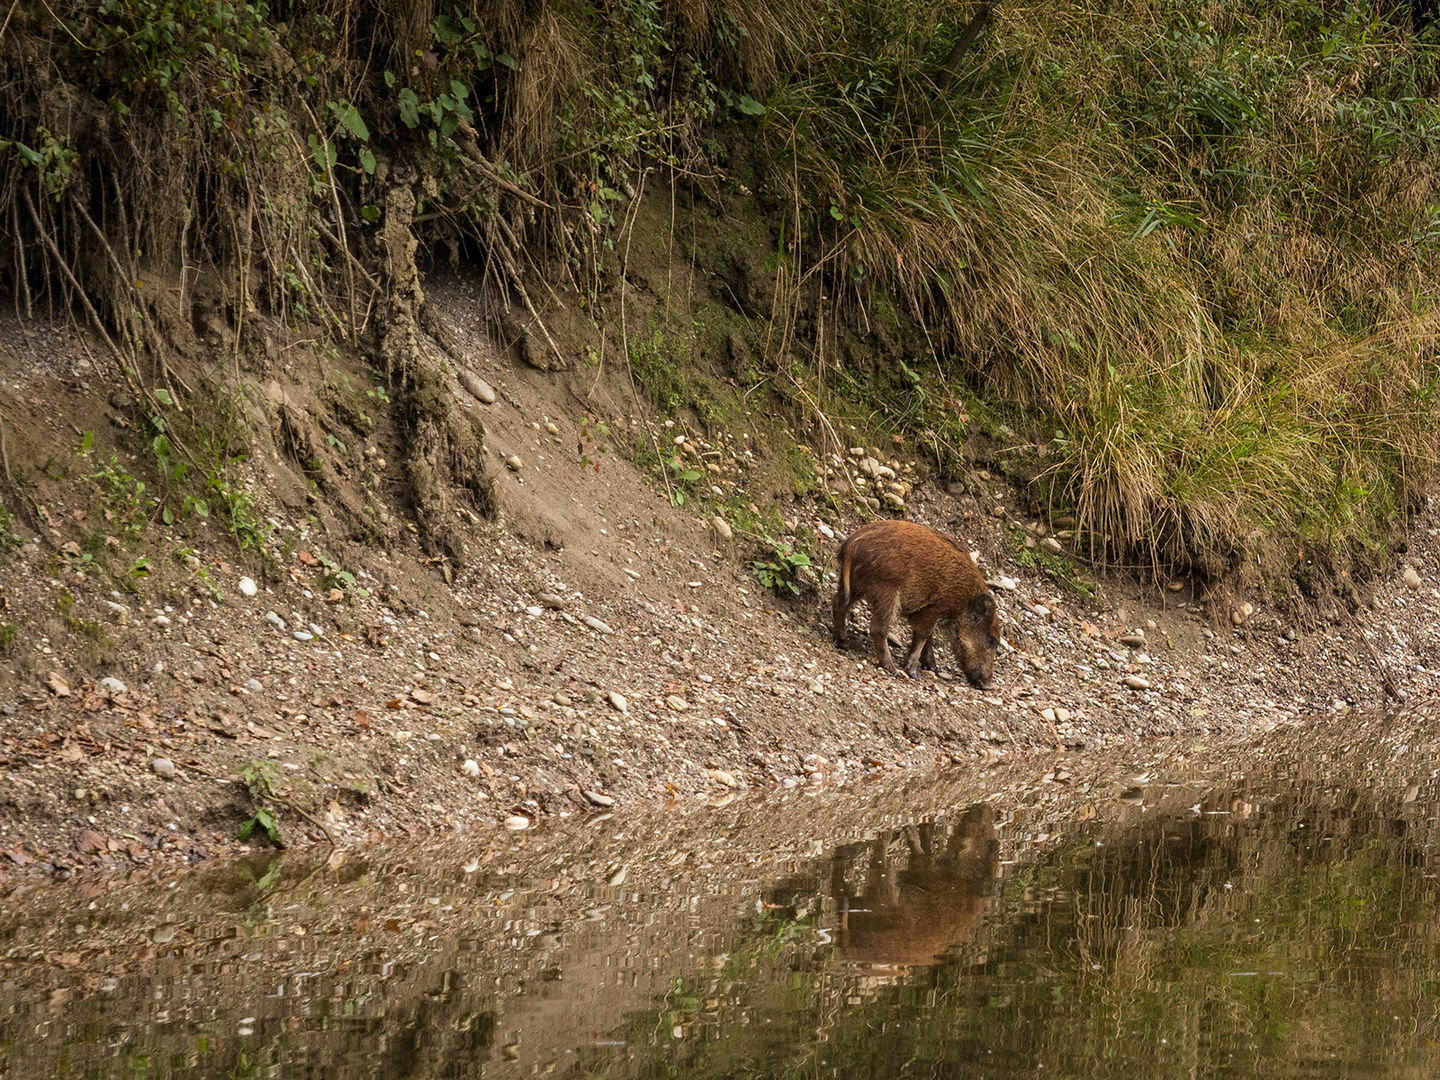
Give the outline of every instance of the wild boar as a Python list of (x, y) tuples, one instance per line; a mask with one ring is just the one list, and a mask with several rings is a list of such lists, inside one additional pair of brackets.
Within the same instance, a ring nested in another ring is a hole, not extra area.
[(957, 541), (925, 526), (901, 520), (881, 520), (856, 528), (839, 548), (839, 584), (833, 604), (833, 632), (837, 646), (844, 647), (847, 614), (855, 602), (865, 599), (871, 608), (870, 634), (877, 662), (888, 672), (897, 673), (887, 637), (897, 615), (907, 618), (914, 636), (905, 664), (906, 675), (915, 678), (922, 663), (928, 670), (936, 670), (931, 636), (941, 619), (953, 625), (952, 637), (957, 659), (968, 681), (977, 688), (987, 687), (992, 680), (1000, 630), (996, 602), (974, 562)]

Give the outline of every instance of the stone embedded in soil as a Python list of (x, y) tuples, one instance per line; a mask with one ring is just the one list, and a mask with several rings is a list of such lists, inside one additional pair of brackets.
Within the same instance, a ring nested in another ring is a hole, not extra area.
[(525, 608), (526, 614), (533, 617), (537, 617), (543, 614), (544, 610), (541, 606), (532, 605)]
[(712, 519), (711, 523), (712, 527), (718, 536), (725, 541), (729, 541), (733, 539), (733, 532), (730, 526), (723, 517), (717, 514)]
[(257, 679), (249, 678), (242, 684), (244, 688), (252, 693), (261, 693), (265, 688)]
[(283, 618), (276, 613), (272, 611), (266, 613), (264, 617), (266, 621), (270, 623), (282, 632), (288, 627)]
[(1018, 587), (1018, 583), (1015, 579), (1005, 576), (1001, 576), (994, 584), (1003, 590), (1014, 592)]
[(1062, 553), (1063, 549), (1059, 541), (1053, 537), (1047, 537), (1040, 541), (1039, 545), (1042, 550), (1054, 555), (1058, 555)]
[(513, 471), (520, 471), (523, 467), (523, 460), (517, 455), (511, 454), (505, 460), (506, 467)]
[(555, 704), (563, 707), (567, 707), (573, 704), (573, 700), (566, 694), (562, 692), (558, 692), (552, 695), (552, 700)]
[(481, 770), (479, 764), (473, 759), (466, 759), (462, 765), (462, 771), (466, 776), (474, 778), (479, 776)]
[(712, 780), (728, 788), (732, 789), (738, 787), (738, 782), (734, 776), (727, 771), (719, 769), (707, 769), (707, 776)]
[(1145, 638), (1143, 633), (1136, 631), (1121, 636), (1118, 641), (1124, 645), (1131, 647), (1142, 647), (1145, 643)]
[(293, 634), (294, 639), (301, 642), (308, 642), (314, 640), (314, 635), (306, 631), (295, 631)]
[(468, 370), (462, 369), (459, 375), (459, 380), (464, 389), (481, 402), (485, 404), (493, 404), (496, 399), (496, 393), (490, 385)]
[(665, 702), (667, 707), (674, 711), (679, 712), (687, 711), (690, 707), (689, 703), (683, 698), (678, 695), (672, 694), (666, 697)]
[(1151, 688), (1150, 682), (1141, 676), (1133, 675), (1128, 675), (1123, 680), (1123, 684), (1128, 688), (1135, 690), (1147, 690)]
[(1231, 621), (1236, 626), (1243, 626), (1253, 613), (1255, 608), (1249, 602), (1243, 602), (1231, 610)]
[(164, 757), (158, 757), (152, 760), (151, 765), (152, 771), (163, 778), (173, 778), (176, 774), (176, 766), (172, 760)]
[(107, 676), (100, 681), (100, 685), (103, 689), (112, 694), (122, 694), (127, 693), (127, 686), (120, 680), (112, 676)]
[(511, 831), (522, 831), (528, 829), (531, 823), (529, 819), (525, 817), (517, 815), (506, 817), (503, 823), (505, 828)]
[(628, 703), (626, 697), (622, 694), (616, 691), (610, 691), (607, 695), (607, 699), (613, 708), (622, 713), (628, 713)]
[(1421, 588), (1423, 584), (1423, 580), (1413, 566), (1406, 565), (1402, 574), (1402, 579), (1405, 585), (1412, 589), (1417, 589)]
[(252, 578), (246, 577), (242, 577), (239, 581), (238, 586), (242, 594), (247, 597), (254, 597), (258, 592), (258, 587)]
[(616, 801), (613, 797), (597, 792), (590, 790), (585, 790), (582, 792), (585, 799), (594, 805), (604, 808), (614, 807)]
[(563, 610), (567, 604), (561, 596), (547, 591), (543, 591), (536, 594), (536, 598), (543, 607), (555, 610)]
[(600, 633), (608, 635), (614, 632), (610, 626), (601, 620), (589, 615), (582, 617), (582, 622), (588, 627)]

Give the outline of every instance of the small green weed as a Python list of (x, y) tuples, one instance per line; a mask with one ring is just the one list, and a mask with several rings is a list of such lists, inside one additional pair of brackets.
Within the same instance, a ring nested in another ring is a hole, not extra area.
[(803, 585), (808, 583), (804, 571), (814, 564), (807, 553), (784, 541), (777, 540), (766, 534), (756, 538), (762, 549), (761, 557), (751, 561), (751, 566), (762, 586), (779, 594), (799, 595)]
[(147, 492), (145, 483), (129, 473), (113, 451), (107, 463), (100, 464), (94, 471), (83, 478), (97, 485), (106, 521), (116, 525), (123, 534), (134, 541), (144, 535), (150, 509), (159, 504), (158, 500)]
[(16, 519), (16, 515), (0, 502), (0, 550), (19, 547), (23, 540), (23, 536), (14, 530), (13, 525)]
[(13, 653), (19, 632), (17, 625), (10, 623), (0, 623), (0, 655), (9, 656)]
[(257, 827), (263, 830), (273, 844), (280, 847), (284, 846), (278, 819), (278, 812), (273, 804), (286, 802), (278, 793), (279, 776), (275, 765), (267, 759), (255, 758), (240, 769), (241, 778), (246, 784), (255, 808), (253, 816), (242, 824), (238, 835), (241, 841), (248, 841)]
[(337, 588), (364, 599), (370, 595), (369, 590), (359, 585), (354, 574), (345, 570), (331, 558), (318, 551), (315, 555), (325, 571), (322, 581), (326, 588)]
[(1008, 541), (1013, 561), (1019, 566), (1043, 572), (1057, 583), (1088, 599), (1095, 597), (1095, 583), (1082, 576), (1073, 562), (1061, 556), (1036, 548), (1025, 547), (1022, 533), (1012, 533)]

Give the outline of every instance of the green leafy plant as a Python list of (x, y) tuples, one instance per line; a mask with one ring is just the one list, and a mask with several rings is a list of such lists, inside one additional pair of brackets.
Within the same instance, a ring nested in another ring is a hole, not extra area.
[(249, 761), (240, 770), (241, 777), (246, 785), (254, 806), (253, 815), (240, 827), (239, 836), (240, 841), (248, 841), (258, 826), (275, 846), (284, 847), (275, 803), (283, 804), (287, 802), (278, 792), (279, 775), (275, 765), (267, 759), (256, 758)]
[(799, 595), (806, 582), (804, 571), (814, 564), (808, 554), (787, 542), (775, 539), (766, 534), (756, 538), (762, 549), (760, 558), (752, 560), (750, 564), (758, 580), (762, 586), (779, 594)]
[(369, 590), (359, 585), (354, 574), (345, 570), (331, 558), (322, 553), (316, 552), (315, 556), (325, 571), (322, 581), (326, 588), (338, 588), (361, 598), (370, 596)]
[(0, 549), (19, 547), (23, 540), (23, 536), (14, 530), (13, 526), (17, 516), (2, 503), (0, 503)]

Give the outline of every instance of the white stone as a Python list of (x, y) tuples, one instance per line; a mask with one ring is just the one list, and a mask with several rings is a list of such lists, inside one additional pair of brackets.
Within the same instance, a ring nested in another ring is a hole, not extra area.
[(242, 577), (239, 581), (238, 586), (243, 595), (247, 597), (254, 597), (258, 592), (258, 587), (252, 578), (246, 577)]

